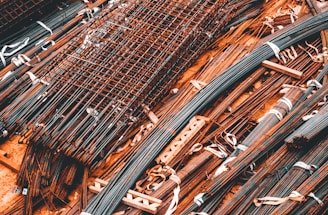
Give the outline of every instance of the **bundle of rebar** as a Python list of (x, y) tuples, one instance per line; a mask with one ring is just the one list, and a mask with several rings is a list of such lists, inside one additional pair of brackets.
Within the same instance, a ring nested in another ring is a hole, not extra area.
[[(306, 211), (307, 206), (304, 206), (306, 202), (308, 205), (313, 204), (315, 208), (323, 208), (325, 204), (323, 197), (320, 190), (326, 186), (327, 188), (328, 165), (327, 161), (319, 167), (313, 174), (296, 189), (297, 192), (300, 193), (301, 197), (303, 196), (301, 204), (297, 204), (297, 201), (289, 201), (285, 202), (274, 209), (272, 213), (279, 214), (291, 214), (291, 212), (298, 213), (297, 208), (301, 210)], [(314, 210), (311, 214), (315, 214)], [(310, 213), (309, 211), (306, 213)], [(310, 201), (313, 200), (313, 202)]]
[(50, 11), (57, 7), (54, 5), (60, 1), (50, 0), (52, 1), (36, 0), (38, 1), (32, 0), (25, 1), (19, 0), (14, 0), (12, 1), (8, 1), (1, 3), (0, 12), (0, 35), (4, 35), (4, 33), (8, 33), (8, 31), (12, 31), (14, 27), (18, 24), (22, 24), (22, 22), (31, 21), (27, 18), (33, 19), (41, 16), (40, 13), (44, 13), (50, 10)]
[(328, 105), (326, 105), (320, 109), (317, 114), (316, 114), (299, 128), (289, 136), (285, 139), (285, 142), (292, 146), (303, 146), (307, 143), (312, 139), (316, 137), (320, 134), (323, 135), (326, 130), (327, 132), (328, 124), (327, 125), (328, 121)]
[[(253, 213), (270, 214), (275, 208), (275, 204), (269, 204), (272, 202), (267, 202), (265, 196), (277, 197), (282, 198), (288, 196), (302, 184), (308, 178), (323, 164), (326, 162), (327, 158), (326, 156), (328, 147), (327, 144), (328, 141), (325, 139), (306, 153), (300, 160), (293, 164), (293, 165), (285, 175), (271, 188), (269, 192), (260, 194), (255, 198), (254, 202), (257, 207), (251, 207), (254, 211), (250, 210), (247, 212)], [(317, 179), (317, 185), (321, 181)]]
[[(188, 120), (211, 101), (219, 95), (226, 89), (242, 77), (250, 72), (264, 60), (273, 56), (274, 54), (271, 47), (283, 49), (306, 37), (307, 37), (327, 27), (325, 20), (327, 19), (328, 12), (322, 14), (303, 22), (284, 32), (269, 42), (256, 49), (237, 63), (226, 70), (226, 72), (219, 76), (205, 87), (184, 107), (176, 113), (173, 113), (171, 118), (159, 122), (161, 125), (156, 128), (145, 138), (143, 142), (133, 155), (128, 160), (128, 165), (124, 166), (122, 170), (116, 174), (103, 191), (99, 194), (93, 200), (85, 210), (89, 213), (111, 213), (116, 208), (123, 196), (134, 183), (136, 179), (145, 168), (141, 168), (141, 166), (147, 166), (157, 155), (163, 148), (168, 141), (173, 138), (174, 134), (182, 129)], [(214, 186), (208, 193), (214, 194), (219, 190)], [(315, 97), (317, 102), (319, 96), (322, 96), (323, 90), (316, 96), (312, 96), (312, 103)], [(242, 164), (242, 170), (249, 166), (251, 162), (246, 162)], [(274, 146), (264, 144), (263, 150), (267, 150)], [(193, 211), (198, 205), (194, 205), (191, 209), (188, 209), (185, 213)], [(232, 175), (236, 176), (241, 170), (239, 169)], [(252, 153), (252, 158), (249, 160), (254, 160), (254, 154), (258, 155), (258, 153)], [(226, 184), (224, 182), (220, 188)], [(204, 200), (208, 197), (206, 194)], [(110, 209), (107, 205), (111, 205)]]
[[(12, 92), (17, 93), (9, 104), (3, 103), (5, 107), (0, 114), (7, 132), (21, 131), (22, 136), (26, 137), (35, 149), (27, 151), (25, 161), (30, 168), (22, 168), (18, 181), (19, 186), (29, 186), (29, 200), (40, 194), (38, 183), (31, 183), (50, 175), (38, 170), (39, 166), (34, 163), (42, 163), (48, 170), (52, 169), (37, 152), (37, 148), (52, 149), (48, 152), (43, 152), (44, 156), (48, 156), (52, 153), (62, 153), (83, 163), (95, 167), (109, 154), (116, 149), (131, 129), (141, 119), (146, 117), (142, 107), (146, 105), (150, 109), (154, 107), (166, 93), (184, 70), (213, 42), (218, 31), (236, 14), (245, 10), (245, 2), (215, 2), (205, 1), (176, 2), (166, 1), (134, 1), (120, 6), (113, 12), (111, 8), (105, 8), (101, 16), (95, 17), (93, 22), (83, 32), (67, 45), (65, 50), (57, 54), (56, 58), (37, 71), (38, 77), (31, 72), (24, 75), (24, 87), (19, 91), (10, 85), (10, 94), (2, 99), (9, 100)], [(51, 157), (54, 164), (63, 160), (60, 156)], [(257, 1), (249, 1), (246, 8)], [(49, 181), (41, 186), (49, 186)], [(53, 179), (59, 177), (56, 173)], [(58, 167), (57, 172), (62, 168)]]
[(60, 153), (55, 153), (50, 151), (46, 148), (41, 146), (36, 147), (31, 145), (29, 145), (26, 151), (23, 161), (27, 161), (22, 163), (21, 170), (18, 176), (17, 185), (27, 190), (27, 194), (25, 197), (25, 214), (33, 214), (33, 206), (35, 202), (41, 200), (45, 202), (49, 210), (53, 210), (56, 209), (54, 202), (59, 201), (63, 204), (67, 203), (67, 197), (69, 193), (74, 187), (78, 177), (82, 175), (83, 169), (81, 164), (74, 160), (67, 157)]
[[(266, 161), (265, 165), (247, 182), (226, 202), (217, 209), (214, 214), (249, 213), (256, 213), (257, 208), (254, 204), (254, 199), (261, 196), (266, 196), (276, 188), (285, 193), (262, 199), (256, 201), (257, 206), (261, 205), (260, 202), (273, 201), (270, 203), (276, 202), (278, 206), (270, 205), (272, 206), (261, 206), (272, 209), (270, 213), (275, 210), (274, 214), (280, 214), (275, 212), (278, 210), (288, 210), (302, 208), (298, 201), (295, 202), (283, 200), (283, 197), (287, 196), (294, 190), (300, 191), (304, 196), (309, 193), (314, 191), (314, 187), (320, 187), (326, 175), (325, 171), (327, 168), (325, 164), (326, 160), (325, 156), (320, 156), (320, 153), (326, 153), (326, 144), (325, 140), (323, 140), (316, 146), (317, 142), (311, 144), (311, 150), (291, 150), (285, 145), (278, 150)], [(310, 156), (317, 161), (320, 166), (313, 165), (310, 169), (303, 169), (306, 165), (302, 166)], [(295, 173), (298, 174), (299, 177), (295, 177)], [(278, 205), (279, 201), (281, 201), (281, 206)], [(294, 206), (292, 208), (287, 206)], [(316, 168), (320, 168), (317, 171)], [(288, 211), (289, 214), (292, 211)], [(302, 185), (298, 187), (301, 183)]]
[[(261, 135), (271, 129), (271, 127), (278, 123), (292, 108), (302, 94), (302, 90), (299, 88), (293, 88), (287, 92), (285, 96), (278, 100), (278, 102), (275, 107), (274, 107), (264, 116), (260, 120), (259, 124), (255, 128), (245, 139), (241, 144), (238, 144), (237, 148), (233, 151), (227, 160), (231, 160), (237, 157), (241, 152), (246, 150), (254, 141), (256, 139)], [(220, 166), (215, 175), (215, 178), (221, 174), (226, 170), (226, 166), (227, 162)]]
[[(52, 40), (47, 40), (47, 37), (51, 35), (56, 31), (63, 27), (66, 23), (75, 17), (85, 6), (85, 4), (81, 2), (74, 2), (70, 4), (65, 4), (62, 8), (51, 11), (51, 13), (45, 17), (42, 17), (24, 28), (17, 29), (17, 31), (0, 39), (0, 45), (3, 50), (0, 55), (1, 57), (0, 66), (0, 70), (7, 65), (12, 61), (18, 66), (19, 65), (17, 57), (17, 53), (24, 53), (28, 50), (34, 46), (38, 46), (45, 51), (47, 49), (56, 41)], [(5, 45), (6, 47), (4, 51)]]
[[(314, 142), (308, 143), (306, 147), (301, 150), (290, 149), (287, 145), (284, 145), (277, 150), (278, 151), (274, 150), (270, 158), (266, 159), (265, 164), (256, 170), (256, 174), (249, 179), (233, 196), (216, 210), (215, 214), (244, 214), (251, 207), (253, 203), (253, 199), (257, 197), (260, 192), (264, 193), (268, 192), (271, 188), (270, 184), (274, 184), (278, 183), (285, 174), (291, 169), (293, 164), (300, 160), (302, 156), (306, 153), (309, 148), (314, 147), (317, 141), (315, 139)], [(321, 81), (324, 74), (327, 72), (328, 66), (326, 65), (318, 75), (316, 79), (317, 81)], [(309, 86), (309, 89), (311, 92), (313, 87)], [(306, 89), (305, 93), (309, 91)], [(298, 129), (294, 132), (297, 133)], [(304, 96), (307, 97), (308, 95)]]
[[(157, 104), (160, 99), (170, 88), (181, 72), (191, 64), (191, 59), (195, 59), (213, 40), (213, 35), (221, 28), (216, 24), (219, 19), (227, 21), (235, 12), (230, 13), (225, 19), (221, 19), (226, 15), (213, 9), (217, 5), (207, 1), (185, 3), (159, 2), (128, 3), (126, 7), (121, 7), (114, 17), (105, 13), (79, 37), (69, 44), (69, 48), (62, 53), (43, 70), (53, 70), (54, 75), (44, 80), (49, 85), (38, 92), (47, 93), (46, 100), (29, 99), (13, 111), (9, 111), (3, 118), (10, 132), (16, 127), (16, 122), (20, 125), (28, 124), (29, 129), (35, 130), (30, 142), (43, 143), (52, 149), (58, 150), (81, 161), (85, 164), (90, 165), (112, 152), (119, 143), (107, 145), (115, 140), (121, 140), (128, 132), (132, 124), (144, 116), (141, 104), (145, 104), (150, 108)], [(227, 2), (226, 9), (233, 10)], [(41, 129), (40, 124), (45, 125)]]

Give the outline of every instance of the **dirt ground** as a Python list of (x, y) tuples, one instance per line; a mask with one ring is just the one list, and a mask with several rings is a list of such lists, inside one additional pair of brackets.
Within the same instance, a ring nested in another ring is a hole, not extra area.
[[(1, 208), (5, 208), (9, 207), (11, 202), (13, 202), (15, 198), (22, 194), (19, 194), (15, 193), (16, 187), (16, 183), (17, 173), (6, 167), (0, 163), (0, 183), (1, 187), (0, 192), (0, 206)], [(7, 153), (7, 159), (13, 162), (18, 165), (19, 167), (21, 163), (25, 152), (26, 146), (25, 144), (18, 144), (18, 142), (19, 136), (14, 136), (8, 140), (4, 143), (0, 144), (0, 150), (1, 150)]]

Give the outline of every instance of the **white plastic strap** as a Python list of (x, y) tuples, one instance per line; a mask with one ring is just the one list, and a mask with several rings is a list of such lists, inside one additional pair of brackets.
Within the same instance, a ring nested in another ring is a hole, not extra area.
[(12, 58), (11, 62), (17, 67), (22, 66), (20, 65), (24, 64), (28, 66), (32, 66), (31, 65), (29, 62), (32, 60), (29, 57), (24, 54), (18, 54), (17, 58), (15, 57)]
[(244, 145), (240, 144), (237, 146), (237, 150), (238, 149), (242, 151), (244, 151), (248, 149), (248, 147)]
[(204, 199), (203, 198), (205, 194), (206, 193), (200, 193), (194, 197), (194, 203), (195, 203), (199, 206), (200, 206), (204, 203)]
[(318, 112), (318, 110), (315, 110), (311, 112), (311, 114), (306, 115), (301, 118), (303, 119), (301, 120), (306, 121), (310, 119), (315, 116)]
[(237, 157), (228, 157), (219, 167), (216, 171), (214, 175), (214, 177), (216, 177), (224, 172), (228, 171), (229, 170), (226, 165), (235, 159)]
[(283, 97), (278, 100), (281, 102), (282, 102), (287, 105), (289, 111), (291, 111), (293, 106), (292, 102), (287, 98), (285, 97)]
[(204, 86), (208, 85), (206, 83), (201, 81), (195, 80), (191, 80), (190, 82), (196, 89), (201, 90)]
[[(0, 58), (2, 62), (3, 65), (6, 66), (6, 62), (5, 57), (11, 56), (23, 48), (27, 45), (29, 41), (29, 37), (28, 37), (23, 40), (24, 41), (19, 42), (9, 45), (4, 45), (0, 53)], [(7, 48), (13, 49), (15, 49), (10, 52), (6, 52)]]
[(196, 152), (200, 151), (203, 147), (204, 146), (200, 143), (197, 143), (193, 145), (189, 151), (189, 155), (191, 155)]
[(317, 203), (321, 206), (325, 205), (324, 204), (323, 201), (316, 196), (315, 195), (312, 191), (308, 196), (312, 198), (316, 201), (317, 201)]
[(219, 158), (222, 159), (226, 157), (226, 154), (216, 150), (213, 148), (209, 146), (205, 147), (204, 150), (205, 150), (212, 153), (213, 154)]
[(289, 199), (295, 201), (304, 201), (305, 199), (305, 197), (303, 195), (296, 191), (292, 191), (290, 195), (289, 194)]
[(177, 182), (177, 186), (173, 191), (174, 195), (171, 202), (169, 207), (166, 212), (165, 215), (170, 215), (174, 213), (177, 208), (179, 201), (180, 185), (181, 181), (179, 177), (174, 173), (172, 173), (170, 177), (170, 179), (174, 181), (176, 184)]
[(55, 41), (51, 40), (49, 41), (44, 42), (41, 46), (42, 50), (44, 50), (45, 51), (49, 49), (45, 46), (48, 45), (50, 42), (51, 46), (54, 46), (55, 45)]
[(290, 13), (291, 24), (292, 23), (296, 22), (295, 21), (294, 17), (294, 13)]
[(277, 110), (273, 108), (274, 109), (272, 109), (267, 113), (271, 113), (275, 115), (278, 119), (280, 122), (283, 118), (283, 116), (280, 111)]
[(89, 21), (92, 17), (93, 19), (93, 15), (92, 11), (93, 13), (92, 9), (88, 8), (84, 8), (86, 9), (82, 9), (79, 13), (78, 11), (78, 15), (82, 15), (81, 16), (85, 14), (87, 15)]
[(318, 89), (320, 89), (322, 86), (322, 84), (316, 80), (310, 80), (308, 81), (307, 82), (307, 87), (314, 87)]
[(312, 174), (314, 170), (318, 169), (318, 166), (314, 165), (309, 165), (301, 161), (296, 162), (293, 166), (295, 167), (299, 167), (309, 171), (310, 173), (311, 174)]
[(53, 33), (51, 29), (42, 22), (40, 21), (36, 21), (36, 23), (40, 25), (48, 31), (49, 31), (51, 36)]
[(318, 106), (322, 106), (326, 104), (328, 100), (328, 95), (325, 95), (323, 99), (323, 101), (318, 103)]
[(25, 73), (28, 75), (29, 75), (30, 78), (33, 83), (33, 84), (37, 81), (37, 77), (31, 72), (30, 71)]
[(280, 49), (277, 45), (273, 43), (268, 41), (269, 42), (264, 43), (266, 44), (272, 49), (277, 59), (280, 60), (280, 56), (279, 55)]
[(255, 198), (253, 202), (254, 202), (255, 206), (259, 207), (263, 205), (279, 205), (288, 201), (289, 200), (296, 201), (300, 202), (305, 201), (305, 197), (303, 195), (296, 191), (292, 191), (290, 195), (287, 197), (282, 198), (278, 197), (272, 197), (268, 196), (261, 198)]
[(33, 73), (29, 71), (30, 72), (26, 72), (27, 76), (28, 74), (31, 80), (33, 85), (40, 82), (41, 83), (46, 84), (44, 85), (48, 85), (50, 84), (46, 81), (42, 79), (41, 80), (36, 77)]
[(237, 139), (235, 135), (230, 133), (227, 133), (225, 137), (226, 141), (229, 143), (234, 147), (236, 147), (237, 143)]

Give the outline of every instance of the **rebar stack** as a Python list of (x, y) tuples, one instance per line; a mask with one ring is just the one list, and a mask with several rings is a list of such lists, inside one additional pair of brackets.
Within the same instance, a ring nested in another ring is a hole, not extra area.
[[(143, 117), (142, 104), (152, 108), (170, 88), (180, 74), (213, 40), (213, 36), (224, 23), (218, 26), (217, 21), (223, 18), (223, 14), (213, 9), (222, 4), (215, 5), (209, 1), (190, 2), (186, 4), (174, 2), (158, 1), (149, 1), (138, 3), (130, 3), (116, 11), (115, 15), (105, 13), (69, 45), (70, 46), (45, 68), (43, 74), (52, 71), (52, 76), (44, 79), (51, 84), (46, 87), (42, 87), (42, 93), (47, 93), (46, 100), (30, 99), (10, 113), (3, 117), (10, 130), (15, 129), (17, 123), (22, 126), (27, 122), (29, 129), (35, 130), (30, 142), (46, 144), (51, 149), (58, 150), (77, 159), (87, 165), (93, 164), (99, 158), (100, 153), (105, 156), (114, 149), (114, 145), (108, 146), (113, 140), (122, 138), (129, 131), (129, 127), (141, 117)], [(233, 17), (233, 12), (228, 15)], [(40, 124), (45, 125), (41, 129)]]
[[(160, 121), (160, 125), (149, 133), (140, 146), (135, 154), (128, 159), (128, 164), (118, 173), (113, 177), (105, 188), (89, 205), (85, 211), (89, 213), (111, 213), (122, 197), (122, 192), (127, 192), (127, 187), (131, 187), (134, 180), (140, 175), (135, 173), (145, 170), (140, 165), (149, 164), (168, 141), (173, 138), (175, 132), (179, 132), (189, 119), (198, 112), (211, 101), (221, 94), (225, 90), (237, 81), (244, 75), (248, 74), (264, 60), (269, 58), (274, 55), (270, 47), (270, 43), (261, 46), (229, 68), (206, 86), (186, 105), (182, 108), (173, 113), (171, 117)], [(327, 27), (323, 22), (320, 28), (318, 20), (327, 18), (328, 13), (324, 13), (319, 16), (309, 19), (302, 23), (276, 37), (270, 41), (281, 49), (283, 49)], [(252, 161), (241, 164), (234, 169), (234, 174), (232, 178), (226, 177), (216, 183), (221, 185), (211, 189), (205, 195), (202, 202), (206, 201), (207, 198), (221, 191), (219, 190), (241, 172), (246, 169), (259, 153), (262, 154), (273, 148), (275, 144), (266, 143), (258, 149), (258, 153), (251, 153), (252, 157)], [(200, 205), (194, 204), (192, 207), (187, 209), (184, 213), (190, 213)], [(287, 128), (293, 121), (286, 125)], [(251, 147), (256, 149), (257, 146)], [(110, 208), (106, 207), (111, 204)], [(116, 183), (120, 180), (120, 184)], [(125, 186), (121, 186), (122, 182)], [(280, 126), (283, 121), (280, 121)], [(318, 93), (317, 95), (323, 96)]]
[[(56, 2), (60, 2), (57, 0), (52, 0), (48, 1), (40, 0), (29, 0), (25, 1), (21, 0), (14, 0), (12, 1), (8, 1), (1, 3), (0, 12), (0, 35), (2, 35), (9, 30), (13, 30), (12, 28), (16, 25), (24, 21), (24, 20), (27, 21), (27, 18), (34, 16), (40, 16), (41, 11), (45, 12), (44, 9), (50, 5)], [(51, 8), (55, 8), (53, 4)]]
[(321, 136), (324, 135), (324, 132), (327, 131), (328, 125), (327, 126), (328, 120), (327, 121), (328, 113), (328, 105), (326, 105), (320, 109), (317, 114), (316, 114), (299, 128), (289, 136), (285, 139), (285, 142), (293, 146), (298, 146), (298, 147), (306, 145), (309, 141), (315, 137), (319, 136), (321, 133)]
[(14, 61), (13, 58), (16, 57), (16, 64), (19, 65), (17, 61), (17, 54), (21, 54), (25, 53), (29, 50), (34, 46), (38, 46), (40, 50), (47, 50), (55, 41), (47, 39), (48, 37), (58, 30), (60, 30), (64, 25), (75, 17), (85, 6), (85, 4), (81, 2), (74, 2), (70, 4), (62, 3), (61, 7), (51, 11), (46, 17), (39, 17), (30, 24), (22, 28), (18, 29), (10, 35), (6, 35), (0, 39), (0, 43), (1, 49), (5, 46), (7, 46), (6, 50), (2, 50), (2, 55), (0, 63), (0, 71), (7, 65)]
[[(6, 96), (7, 91), (2, 92), (7, 98), (11, 98), (11, 91), (19, 94), (12, 97), (16, 100), (1, 103), (5, 107), (0, 113), (5, 131), (11, 133), (18, 131), (28, 140), (33, 149), (27, 151), (23, 163), (26, 163), (19, 174), (18, 182), (19, 186), (28, 186), (29, 192), (27, 199), (27, 210), (31, 212), (32, 199), (43, 193), (41, 189), (59, 190), (63, 183), (57, 181), (61, 171), (68, 170), (76, 173), (76, 165), (67, 166), (57, 165), (70, 158), (76, 159), (84, 164), (95, 168), (113, 151), (118, 147), (134, 126), (138, 126), (138, 120), (146, 118), (142, 106), (152, 109), (168, 91), (184, 70), (215, 40), (215, 36), (232, 17), (246, 9), (257, 1), (247, 1), (247, 8), (244, 1), (230, 2), (215, 2), (207, 0), (199, 1), (160, 1), (131, 1), (118, 7), (113, 12), (112, 8), (105, 8), (100, 16), (94, 18), (92, 23), (85, 28), (80, 35), (76, 37), (67, 44), (67, 48), (56, 56), (56, 58), (37, 71), (37, 79), (33, 80), (33, 74), (28, 73), (23, 76), (24, 82), (22, 90), (11, 90)], [(46, 202), (51, 202), (58, 195), (42, 196)], [(40, 166), (46, 167), (48, 171), (39, 171)], [(38, 156), (38, 148), (44, 152)], [(64, 156), (53, 156), (58, 153)], [(33, 183), (41, 180), (44, 183)], [(50, 156), (52, 159), (43, 159)], [(54, 174), (49, 176), (49, 171)], [(74, 179), (74, 173), (70, 178)]]

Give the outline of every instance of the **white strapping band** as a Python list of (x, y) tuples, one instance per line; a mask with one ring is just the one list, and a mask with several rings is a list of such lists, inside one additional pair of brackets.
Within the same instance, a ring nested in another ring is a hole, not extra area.
[(281, 102), (282, 102), (287, 105), (289, 111), (291, 111), (293, 106), (292, 102), (287, 98), (285, 97), (283, 97), (278, 100)]
[(40, 21), (36, 21), (36, 23), (40, 25), (48, 31), (49, 31), (51, 36), (53, 33), (51, 29), (47, 26), (46, 27), (46, 23), (45, 25), (44, 23)]
[(267, 113), (271, 113), (275, 115), (278, 119), (280, 122), (283, 118), (283, 116), (280, 111), (277, 110), (273, 108), (274, 109), (272, 109)]
[(194, 197), (194, 202), (199, 206), (200, 206), (204, 203), (204, 199), (203, 198), (205, 194), (206, 193), (200, 193)]
[(323, 201), (316, 196), (315, 195), (312, 191), (310, 194), (307, 195), (312, 198), (316, 201), (317, 201), (317, 203), (321, 206), (325, 205), (324, 204)]
[(309, 165), (303, 162), (304, 161), (299, 161), (297, 162), (293, 165), (293, 166), (302, 168), (309, 171), (310, 173), (311, 174), (312, 174), (314, 170), (318, 169), (318, 166), (316, 165), (312, 165), (314, 164)]
[(244, 145), (240, 144), (237, 146), (237, 149), (244, 151), (248, 149), (248, 147)]
[(280, 49), (277, 45), (273, 43), (268, 41), (269, 42), (264, 43), (266, 44), (272, 49), (277, 59), (280, 60), (280, 56), (279, 55)]

